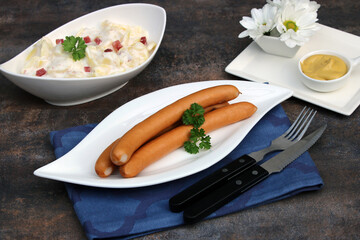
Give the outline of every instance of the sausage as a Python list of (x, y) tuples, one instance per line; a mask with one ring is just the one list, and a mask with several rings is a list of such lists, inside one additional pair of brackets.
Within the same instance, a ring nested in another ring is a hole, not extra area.
[[(182, 125), (160, 136), (144, 145), (135, 152), (127, 163), (119, 167), (119, 170), (122, 176), (127, 178), (134, 177), (140, 173), (145, 168), (154, 162), (180, 147), (189, 139), (190, 130), (193, 128), (192, 126)], [(255, 105), (247, 102), (240, 102), (212, 111), (204, 115), (205, 121), (201, 127), (207, 133), (222, 127), (239, 121), (247, 118), (251, 116), (256, 112), (257, 108)]]
[(114, 146), (117, 144), (118, 140), (116, 140), (105, 149), (98, 158), (95, 165), (95, 171), (97, 175), (103, 178), (110, 176), (113, 172), (117, 166), (112, 163), (110, 159), (110, 154)]
[[(95, 171), (97, 175), (103, 178), (110, 176), (116, 168), (116, 165), (112, 163), (110, 156), (110, 154), (113, 148), (117, 143), (120, 139), (117, 139), (104, 150), (99, 157), (96, 162), (95, 167)], [(218, 104), (212, 105), (204, 109), (205, 114), (206, 113), (225, 106), (227, 106), (230, 104), (227, 102), (226, 102)], [(178, 121), (166, 129), (165, 129), (159, 133), (153, 138), (155, 138), (168, 131), (180, 125), (181, 123), (182, 122)]]
[(142, 145), (163, 130), (180, 120), (181, 117), (185, 110), (189, 108), (192, 103), (197, 103), (205, 108), (212, 105), (229, 101), (237, 97), (240, 93), (236, 87), (232, 85), (221, 85), (201, 90), (180, 99), (160, 110), (136, 125), (122, 136), (111, 152), (111, 161), (116, 165), (121, 165), (126, 163), (134, 152)]

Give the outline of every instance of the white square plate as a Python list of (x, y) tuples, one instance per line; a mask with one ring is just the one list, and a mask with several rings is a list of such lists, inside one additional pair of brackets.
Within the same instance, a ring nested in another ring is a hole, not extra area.
[(298, 70), (297, 64), (301, 57), (310, 52), (317, 50), (331, 50), (336, 51), (350, 58), (354, 58), (360, 56), (360, 37), (324, 25), (320, 25), (321, 29), (313, 36), (309, 42), (302, 46), (296, 55), (292, 58), (287, 58), (268, 54), (263, 51), (253, 42), (243, 51), (226, 67), (225, 71), (231, 74), (256, 82), (265, 82), (293, 90), (293, 96), (327, 109), (346, 115), (351, 115), (360, 103), (360, 65), (354, 68), (347, 85), (337, 91), (326, 93), (317, 92), (306, 87), (301, 81), (301, 76)]

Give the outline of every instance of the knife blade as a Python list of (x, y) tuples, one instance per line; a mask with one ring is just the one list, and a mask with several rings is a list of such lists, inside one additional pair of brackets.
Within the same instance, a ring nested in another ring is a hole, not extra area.
[(281, 171), (289, 164), (299, 157), (313, 145), (320, 137), (326, 129), (326, 124), (321, 127), (301, 140), (261, 165), (256, 164), (250, 167), (246, 170), (240, 173), (236, 174), (226, 181), (226, 183), (222, 185), (184, 210), (183, 216), (185, 223), (195, 223), (202, 219), (237, 197), (242, 193), (268, 177), (270, 175)]

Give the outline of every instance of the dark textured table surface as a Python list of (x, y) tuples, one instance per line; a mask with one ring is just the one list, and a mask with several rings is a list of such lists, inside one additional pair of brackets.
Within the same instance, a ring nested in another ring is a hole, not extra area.
[[(49, 132), (73, 126), (99, 122), (119, 106), (135, 98), (162, 88), (182, 83), (220, 79), (241, 79), (224, 72), (225, 67), (252, 41), (248, 39), (238, 39), (237, 35), (243, 30), (239, 23), (242, 16), (248, 16), (252, 7), (260, 8), (265, 2), (264, 0), (227, 1), (210, 0), (160, 1), (150, 0), (146, 2), (162, 6), (167, 12), (167, 23), (165, 35), (160, 48), (152, 63), (139, 75), (128, 83), (126, 87), (101, 99), (80, 105), (67, 107), (52, 106), (22, 90), (0, 74), (0, 239), (85, 239), (86, 237), (69, 200), (63, 183), (35, 177), (32, 171), (54, 160), (53, 150), (49, 140)], [(304, 105), (308, 105), (318, 110), (316, 124), (328, 123), (328, 129), (316, 145), (309, 151), (325, 183), (323, 190), (305, 193), (277, 202), (246, 210), (223, 217), (205, 221), (192, 226), (185, 226), (145, 236), (140, 239), (360, 239), (360, 108), (349, 117), (313, 105), (292, 97), (281, 104), (292, 121)], [(0, 63), (5, 62), (50, 31), (75, 18), (98, 9), (131, 1), (28, 1), (22, 0), (9, 1), (1, 0), (0, 19)], [(346, 0), (319, 0), (321, 7), (319, 11), (320, 23), (360, 36), (360, 1)]]

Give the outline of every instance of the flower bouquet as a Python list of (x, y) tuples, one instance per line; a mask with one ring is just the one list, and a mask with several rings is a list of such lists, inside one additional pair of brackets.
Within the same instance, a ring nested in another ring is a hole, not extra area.
[(321, 6), (314, 1), (306, 0), (267, 0), (267, 3), (260, 9), (253, 8), (251, 11), (251, 17), (243, 17), (240, 23), (246, 30), (239, 34), (239, 38), (243, 38), (248, 36), (254, 40), (265, 52), (272, 54), (288, 57), (293, 57), (302, 45), (304, 45), (316, 31), (320, 29), (319, 25), (317, 23), (317, 10)]

